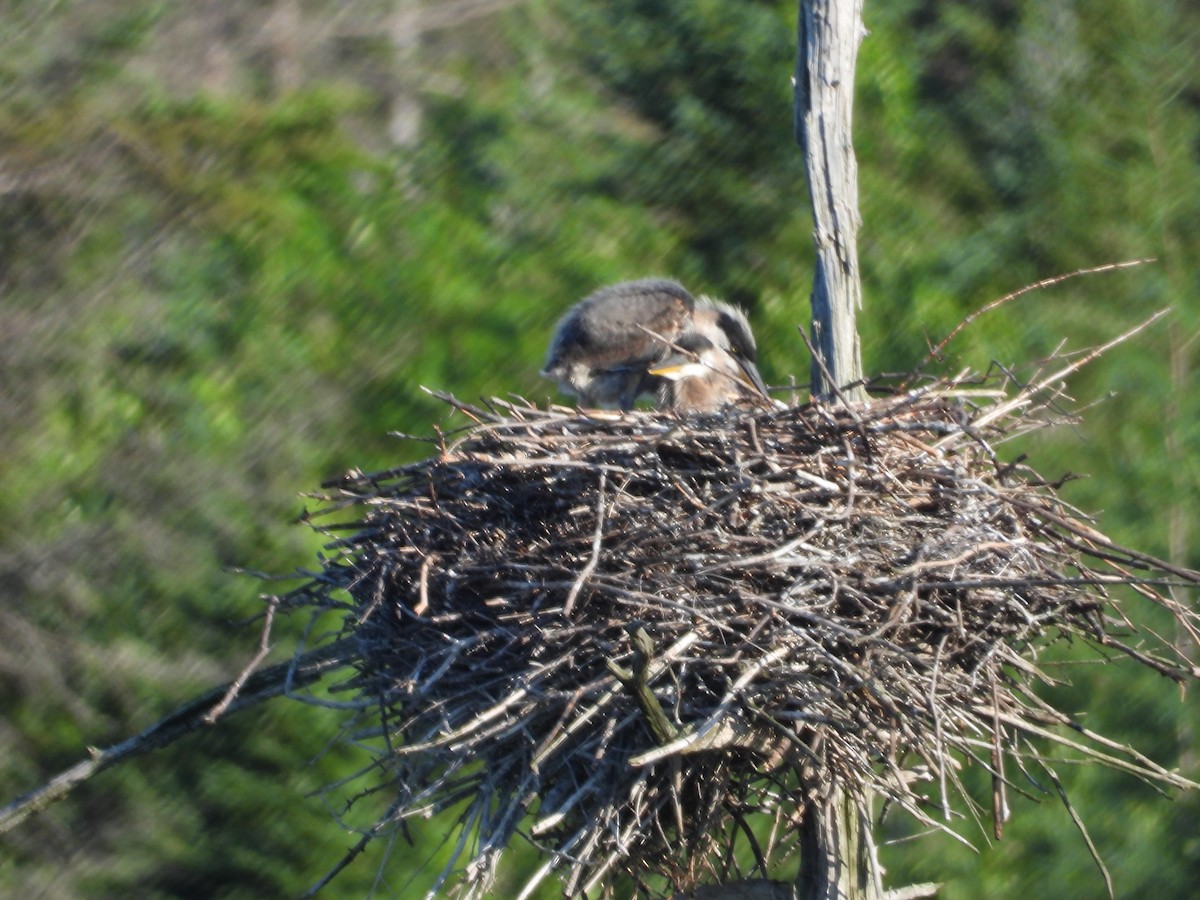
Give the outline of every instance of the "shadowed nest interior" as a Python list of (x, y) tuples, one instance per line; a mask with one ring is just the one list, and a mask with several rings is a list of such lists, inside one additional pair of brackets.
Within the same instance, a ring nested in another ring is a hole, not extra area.
[[(946, 827), (942, 808), (958, 795), (1003, 819), (1009, 773), (1032, 762), (1047, 740), (1162, 784), (1188, 784), (1138, 754), (1081, 729), (1034, 694), (1041, 654), (1054, 642), (1079, 639), (1183, 681), (1197, 674), (1183, 654), (1132, 627), (1109, 589), (1127, 583), (1195, 636), (1196, 615), (1171, 600), (1160, 585), (1198, 577), (1108, 542), (1028, 468), (998, 458), (993, 443), (1032, 424), (1029, 396), (940, 384), (849, 407), (818, 404), (683, 417), (665, 413), (588, 414), (495, 401), (484, 410), (445, 398), (475, 421), (424, 461), (378, 474), (353, 473), (332, 484), (317, 519), (333, 538), (323, 572), (283, 599), (288, 607), (342, 612), (354, 676), (340, 687), (361, 710), (358, 728), (377, 754), (361, 788), (387, 797), (387, 809), (365, 833), (362, 842), (443, 809), (458, 809), (462, 826), (434, 892), (449, 878), (463, 896), (486, 891), (502, 851), (520, 834), (542, 851), (544, 862), (531, 884), (557, 871), (569, 896), (602, 888), (626, 872), (652, 894), (775, 871), (776, 862), (794, 853), (806, 800), (839, 785), (861, 801), (869, 789), (933, 826)], [(957, 776), (963, 762), (976, 762), (994, 775), (991, 796), (973, 802)]]

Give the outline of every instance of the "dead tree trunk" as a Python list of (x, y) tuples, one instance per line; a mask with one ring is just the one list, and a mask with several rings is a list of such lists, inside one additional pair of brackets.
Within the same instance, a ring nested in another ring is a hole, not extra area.
[(801, 0), (798, 27), (798, 51), (795, 78), (794, 124), (796, 138), (803, 150), (814, 219), (814, 237), (817, 253), (811, 301), (813, 357), (811, 379), (813, 395), (823, 399), (859, 399), (865, 394), (856, 383), (862, 378), (861, 353), (855, 318), (862, 301), (856, 241), (861, 219), (858, 212), (857, 167), (851, 138), (854, 80), (858, 46), (865, 32), (862, 23), (863, 0)]
[[(822, 399), (852, 401), (864, 397), (860, 347), (855, 318), (862, 301), (857, 252), (858, 206), (856, 161), (851, 141), (854, 78), (858, 46), (864, 34), (861, 17), (863, 0), (800, 0), (794, 115), (795, 134), (804, 154), (814, 218), (817, 259), (811, 298), (813, 359), (811, 379), (813, 395)], [(801, 873), (795, 885), (759, 880), (703, 887), (691, 895), (697, 900), (883, 900), (884, 895), (871, 828), (869, 800), (861, 807), (852, 793), (830, 785), (823, 795), (806, 800), (801, 827)], [(896, 896), (931, 897), (935, 886), (923, 884)]]
[(884, 897), (876, 856), (868, 810), (861, 810), (850, 794), (839, 788), (833, 788), (828, 797), (810, 800), (806, 805), (801, 826), (801, 869), (796, 885), (796, 900), (880, 900)]
[[(860, 384), (863, 369), (855, 316), (862, 303), (857, 251), (858, 211), (857, 170), (851, 135), (857, 49), (865, 32), (862, 23), (863, 0), (801, 0), (798, 19), (798, 46), (795, 79), (794, 123), (796, 138), (803, 151), (814, 218), (814, 237), (817, 253), (812, 294), (812, 393), (820, 399), (856, 400), (865, 395)], [(798, 900), (878, 900), (883, 894), (873, 843), (869, 807), (861, 810), (845, 790), (833, 786), (828, 796), (809, 800), (804, 811), (801, 874), (796, 886)]]

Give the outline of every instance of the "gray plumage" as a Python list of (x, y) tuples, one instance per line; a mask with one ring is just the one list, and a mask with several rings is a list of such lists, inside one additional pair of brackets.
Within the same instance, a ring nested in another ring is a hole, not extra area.
[(697, 300), (681, 285), (668, 279), (642, 279), (603, 287), (574, 305), (559, 322), (541, 374), (557, 382), (562, 390), (577, 397), (581, 406), (631, 409), (639, 396), (661, 394), (664, 380), (648, 371), (673, 354), (672, 346), (691, 333), (703, 334), (714, 346), (748, 364), (753, 384), (766, 395), (754, 364), (757, 349), (745, 313), (731, 305), (704, 297)]

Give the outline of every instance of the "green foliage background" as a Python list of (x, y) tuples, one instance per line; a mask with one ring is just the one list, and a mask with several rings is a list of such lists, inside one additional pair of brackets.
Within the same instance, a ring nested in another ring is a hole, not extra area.
[[(230, 569), (287, 572), (313, 563), (320, 541), (294, 524), (306, 490), (350, 467), (381, 468), (425, 452), (388, 435), (460, 424), (418, 389), (423, 384), (468, 398), (514, 392), (544, 403), (553, 392), (536, 374), (553, 322), (572, 301), (605, 282), (660, 273), (749, 307), (769, 381), (804, 380), (809, 365), (795, 327), (806, 320), (812, 236), (800, 158), (791, 138), (792, 0), (530, 0), (507, 3), (286, 0), (189, 5), (107, 0), (15, 0), (0, 10), (0, 746), (0, 801), (42, 782), (95, 746), (117, 742), (243, 666), (256, 648), (260, 584)], [(1157, 264), (1036, 291), (982, 318), (953, 344), (944, 371), (996, 362), (1022, 370), (1056, 349), (1095, 346), (1168, 305), (1171, 318), (1074, 378), (1074, 396), (1090, 408), (1082, 425), (1016, 445), (1044, 474), (1085, 473), (1066, 493), (1117, 540), (1195, 567), (1200, 471), (1200, 8), (1188, 2), (1120, 0), (896, 0), (867, 4), (856, 108), (866, 306), (860, 322), (868, 371), (907, 371), (966, 314), (1019, 286), (1087, 266), (1155, 255)], [(354, 840), (334, 823), (318, 791), (366, 763), (360, 751), (336, 739), (343, 720), (335, 711), (281, 700), (102, 777), (0, 842), (0, 895), (18, 897), (287, 897), (313, 884)], [(1003, 842), (966, 823), (978, 855), (935, 835), (887, 848), (888, 881), (943, 880), (945, 898), (1102, 897), (1103, 883), (1060, 803), (1019, 801)], [(1104, 771), (1067, 767), (1066, 787), (1114, 875), (1117, 896), (1192, 897), (1200, 880), (1200, 799), (1168, 798)], [(1127, 667), (1074, 665), (1055, 702), (1196, 778), (1197, 704), (1167, 683)], [(328, 896), (419, 896), (434, 874), (446, 825), (435, 820), (409, 844), (381, 845), (337, 879)], [(300, 622), (276, 630), (281, 653), (299, 637)], [(886, 836), (908, 837), (906, 824), (888, 821)]]

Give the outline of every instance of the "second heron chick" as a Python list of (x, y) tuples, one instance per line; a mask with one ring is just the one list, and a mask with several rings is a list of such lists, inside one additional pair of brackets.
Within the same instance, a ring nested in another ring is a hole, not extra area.
[(715, 411), (729, 404), (767, 401), (767, 394), (753, 362), (740, 358), (728, 348), (721, 346), (699, 330), (682, 337), (676, 344), (677, 352), (649, 370), (649, 374), (660, 380), (657, 394), (658, 408), (684, 412)]
[(702, 335), (714, 346), (749, 364), (753, 382), (765, 397), (765, 389), (755, 367), (756, 345), (744, 312), (728, 304), (703, 297), (697, 300), (681, 285), (668, 279), (644, 279), (607, 286), (585, 297), (565, 314), (557, 326), (542, 374), (558, 382), (563, 391), (575, 395), (582, 406), (632, 408), (638, 397), (661, 394), (663, 379), (649, 371), (672, 355), (672, 346), (692, 334)]

